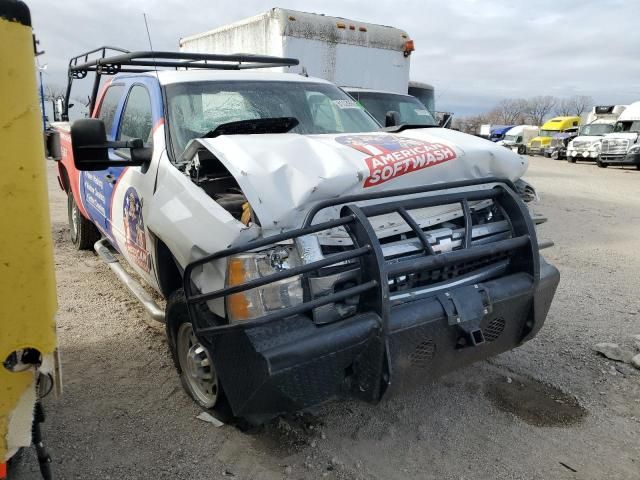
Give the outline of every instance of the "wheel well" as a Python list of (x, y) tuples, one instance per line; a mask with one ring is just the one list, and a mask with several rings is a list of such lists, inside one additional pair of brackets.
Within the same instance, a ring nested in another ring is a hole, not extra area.
[(70, 183), (68, 174), (66, 169), (60, 162), (59, 164), (59, 175), (61, 186), (63, 189), (67, 194), (70, 192)]
[(182, 275), (173, 255), (167, 246), (158, 237), (156, 240), (156, 257), (158, 280), (159, 286), (164, 297), (168, 298), (171, 293), (182, 287)]

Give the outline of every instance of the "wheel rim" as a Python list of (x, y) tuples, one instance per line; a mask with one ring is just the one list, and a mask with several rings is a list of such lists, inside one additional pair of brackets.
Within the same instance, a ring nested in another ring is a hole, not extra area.
[(206, 408), (211, 408), (216, 404), (219, 390), (217, 375), (208, 351), (200, 343), (195, 335), (191, 323), (185, 322), (180, 326), (176, 340), (178, 357), (183, 377), (187, 384), (189, 389), (198, 402)]

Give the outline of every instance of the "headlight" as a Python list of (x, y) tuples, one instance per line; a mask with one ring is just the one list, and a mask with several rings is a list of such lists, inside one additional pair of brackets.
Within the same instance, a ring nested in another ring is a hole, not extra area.
[(588, 150), (599, 152), (601, 148), (601, 143), (599, 142), (594, 142), (589, 146)]
[[(301, 274), (293, 277), (242, 292), (226, 296), (226, 310), (229, 320), (234, 322), (254, 319), (275, 311), (302, 303), (303, 299), (303, 290), (301, 280)], [(226, 287), (244, 284), (252, 280), (258, 279), (301, 264), (295, 248), (287, 246), (278, 246), (273, 249), (265, 252), (255, 253), (248, 253), (230, 257), (227, 264)]]
[(635, 154), (640, 152), (640, 145), (635, 145), (631, 147), (628, 152), (630, 154)]

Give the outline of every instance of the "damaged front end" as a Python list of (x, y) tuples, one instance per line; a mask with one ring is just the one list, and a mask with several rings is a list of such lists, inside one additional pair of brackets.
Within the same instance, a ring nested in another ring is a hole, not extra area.
[[(184, 288), (192, 324), (199, 340), (209, 350), (234, 415), (260, 421), (284, 412), (307, 408), (337, 396), (351, 396), (375, 403), (393, 387), (408, 386), (513, 348), (532, 338), (543, 324), (559, 280), (559, 272), (540, 257), (534, 223), (514, 184), (506, 178), (485, 178), (339, 196), (317, 202), (307, 212), (301, 227), (236, 246), (191, 262), (184, 271)], [(225, 288), (205, 287), (196, 279), (206, 268), (226, 268)], [(214, 314), (222, 303), (226, 318)]]

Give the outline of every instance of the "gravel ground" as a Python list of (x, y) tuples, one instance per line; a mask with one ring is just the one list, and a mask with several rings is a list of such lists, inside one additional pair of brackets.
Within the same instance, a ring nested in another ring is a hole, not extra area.
[[(640, 371), (597, 355), (590, 348), (597, 342), (614, 342), (634, 350), (631, 334), (640, 334), (640, 254), (640, 172), (615, 168), (599, 169), (593, 164), (569, 164), (535, 156), (527, 177), (543, 197), (536, 210), (550, 218), (540, 229), (542, 238), (555, 240), (556, 246), (544, 252), (547, 259), (559, 268), (563, 277), (546, 324), (537, 338), (518, 349), (445, 376), (438, 381), (392, 397), (375, 406), (352, 401), (332, 402), (309, 414), (281, 418), (248, 435), (231, 426), (216, 427), (196, 419), (199, 412), (181, 388), (170, 359), (162, 328), (148, 320), (140, 306), (92, 252), (76, 252), (67, 240), (66, 199), (56, 184), (54, 164), (48, 164), (59, 300), (58, 329), (63, 362), (64, 394), (60, 398), (46, 397), (45, 440), (51, 452), (56, 478), (181, 479), (319, 479), (640, 479)], [(26, 450), (16, 466), (15, 479), (37, 479), (34, 453)]]

